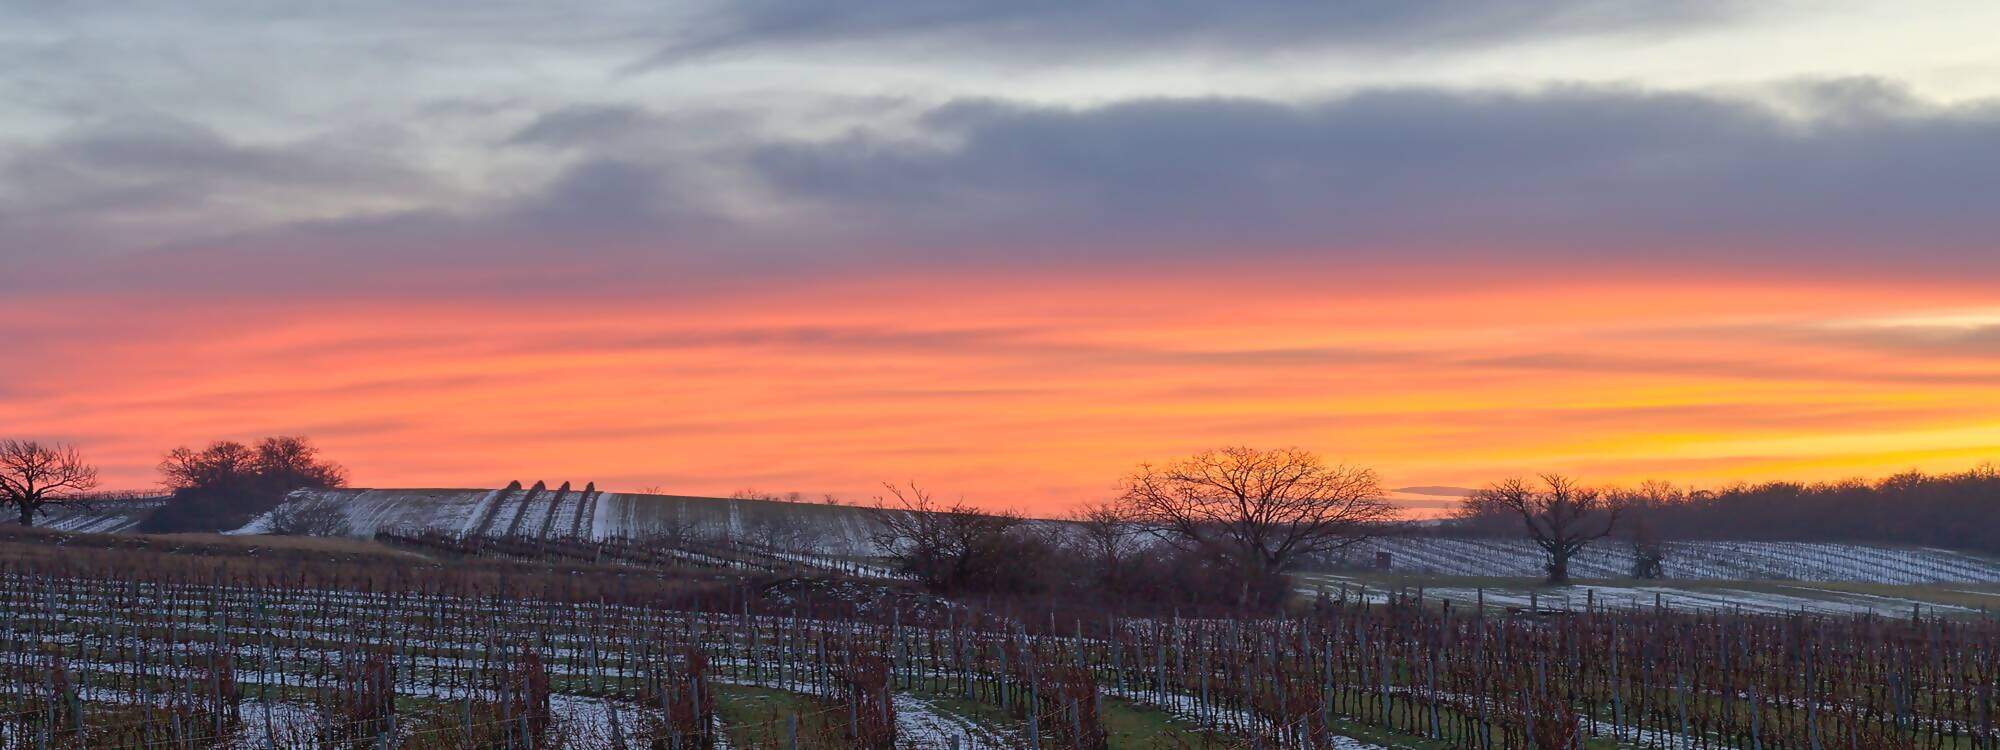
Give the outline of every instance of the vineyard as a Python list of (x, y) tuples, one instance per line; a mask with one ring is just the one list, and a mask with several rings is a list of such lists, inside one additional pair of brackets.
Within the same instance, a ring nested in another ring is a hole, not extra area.
[[(1688, 580), (1755, 580), (1838, 581), (1904, 584), (1947, 582), (2000, 582), (2000, 561), (1973, 554), (1948, 550), (1823, 543), (1760, 541), (1675, 541), (1666, 543), (1665, 577)], [(1391, 537), (1371, 540), (1346, 551), (1344, 564), (1371, 567), (1384, 558), (1392, 570), (1462, 576), (1540, 576), (1545, 557), (1526, 540), (1510, 538)], [(1589, 547), (1571, 563), (1576, 576), (1590, 578), (1619, 578), (1627, 575), (1635, 561), (1626, 545), (1606, 544)]]
[[(338, 509), (339, 519), (322, 533), (368, 538), (384, 535), (442, 534), (518, 541), (609, 540), (669, 537), (723, 547), (758, 545), (816, 559), (853, 558), (879, 554), (874, 537), (880, 529), (872, 508), (764, 500), (600, 492), (593, 486), (513, 483), (499, 489), (350, 489), (301, 491), (287, 501), (287, 507), (320, 506)], [(1688, 540), (1666, 543), (1665, 578), (1685, 580), (1775, 580), (1898, 584), (2000, 582), (2000, 560), (1952, 550), (1835, 543)], [(1357, 568), (1449, 576), (1540, 576), (1542, 554), (1524, 539), (1391, 536), (1360, 544), (1325, 562), (1330, 568)], [(101, 533), (131, 531), (159, 502), (156, 498), (62, 510), (46, 523), (59, 530)], [(1626, 577), (1635, 562), (1627, 545), (1607, 544), (1590, 546), (1572, 564), (1578, 577), (1603, 579)], [(269, 514), (240, 529), (240, 533), (267, 533)], [(1059, 521), (1036, 521), (1059, 535), (1069, 526)]]
[[(1779, 616), (1681, 612), (1647, 607), (1585, 606), (1566, 612), (1488, 610), (1409, 593), (1328, 599), (1291, 617), (1253, 620), (1137, 619), (947, 604), (877, 606), (842, 592), (888, 585), (829, 573), (800, 589), (797, 569), (770, 575), (673, 556), (635, 567), (401, 569), (344, 562), (301, 565), (170, 555), (140, 566), (113, 538), (60, 537), (63, 546), (14, 555), (0, 573), (0, 668), (8, 672), (0, 744), (23, 748), (1027, 748), (1197, 747), (1222, 748), (1912, 748), (2000, 748), (1992, 711), (2000, 673), (2000, 622), (1981, 618)], [(1121, 733), (1137, 716), (1174, 730), (1141, 742)]]
[(743, 540), (717, 541), (699, 538), (664, 539), (602, 538), (461, 535), (437, 530), (376, 532), (375, 539), (395, 546), (460, 557), (488, 557), (519, 560), (601, 564), (606, 563), (647, 568), (701, 568), (775, 574), (832, 574), (869, 579), (901, 579), (899, 575), (876, 561), (798, 551)]

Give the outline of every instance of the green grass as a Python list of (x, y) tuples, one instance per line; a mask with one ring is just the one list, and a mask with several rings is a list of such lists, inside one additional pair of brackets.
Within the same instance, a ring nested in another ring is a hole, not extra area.
[[(1206, 730), (1176, 718), (1166, 712), (1122, 699), (1107, 697), (1101, 699), (1100, 721), (1105, 729), (1111, 750), (1153, 750), (1191, 748), (1223, 748), (1240, 739)], [(926, 701), (936, 712), (958, 716), (1008, 736), (1024, 731), (1025, 722), (995, 705), (968, 700), (956, 694), (944, 694), (923, 690), (906, 691)]]
[(716, 709), (733, 748), (786, 748), (788, 717), (800, 716), (797, 727), (798, 745), (801, 749), (832, 747), (823, 743), (835, 727), (824, 703), (808, 695), (770, 688), (739, 685), (716, 685)]
[(1007, 712), (996, 706), (967, 699), (959, 695), (937, 694), (926, 691), (908, 690), (903, 692), (920, 698), (938, 713), (958, 716), (988, 729), (1005, 734), (1023, 725), (1022, 721), (1014, 718)]
[(1114, 698), (1104, 698), (1100, 708), (1100, 720), (1106, 732), (1109, 747), (1113, 750), (1152, 750), (1156, 748), (1197, 748), (1226, 746), (1232, 738), (1197, 727), (1177, 719), (1166, 712)]

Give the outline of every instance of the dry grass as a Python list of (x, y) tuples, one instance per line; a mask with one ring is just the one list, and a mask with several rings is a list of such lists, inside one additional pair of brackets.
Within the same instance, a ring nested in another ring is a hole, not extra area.
[(31, 575), (114, 579), (141, 570), (151, 580), (197, 583), (226, 582), (242, 586), (286, 586), (382, 592), (455, 592), (474, 596), (496, 593), (558, 601), (603, 601), (658, 605), (686, 604), (764, 583), (740, 573), (707, 569), (640, 569), (609, 565), (579, 565), (487, 558), (439, 559), (367, 540), (203, 534), (79, 534), (15, 527), (0, 529), (0, 571)]
[(211, 533), (131, 534), (99, 534), (75, 533), (16, 527), (0, 527), (0, 544), (50, 545), (73, 549), (151, 550), (167, 554), (194, 556), (299, 559), (362, 563), (375, 562), (420, 562), (428, 560), (424, 555), (367, 540), (346, 538), (248, 535), (236, 536)]
[(339, 537), (279, 536), (255, 535), (227, 535), (211, 533), (177, 533), (173, 534), (139, 535), (184, 549), (206, 549), (221, 552), (332, 555), (360, 557), (379, 556), (422, 561), (430, 558), (420, 553), (387, 545), (371, 540)]

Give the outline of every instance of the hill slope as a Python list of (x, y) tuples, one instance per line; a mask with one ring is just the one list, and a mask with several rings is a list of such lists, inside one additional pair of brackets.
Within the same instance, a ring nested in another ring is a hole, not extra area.
[[(878, 526), (872, 509), (849, 506), (688, 496), (597, 492), (592, 488), (513, 485), (500, 489), (355, 489), (300, 491), (288, 498), (286, 506), (320, 505), (341, 516), (345, 535), (370, 538), (378, 532), (436, 530), (455, 535), (587, 539), (669, 537), (727, 543), (740, 541), (768, 549), (787, 549), (822, 555), (878, 555), (873, 539)], [(2000, 560), (1950, 550), (1873, 545), (1758, 541), (1683, 541), (1668, 543), (1667, 577), (1688, 580), (1776, 580), (1883, 583), (2000, 582)], [(1350, 548), (1331, 566), (1401, 572), (1480, 577), (1531, 577), (1541, 575), (1542, 554), (1526, 539), (1400, 536), (1371, 540)], [(1606, 543), (1590, 547), (1572, 563), (1575, 576), (1607, 580), (1626, 577), (1633, 564), (1627, 545)], [(266, 533), (271, 519), (268, 513), (235, 533)], [(1046, 521), (1055, 530), (1069, 527), (1060, 521)]]
[[(798, 543), (836, 554), (864, 553), (873, 549), (872, 536), (876, 528), (868, 510), (849, 506), (689, 496), (598, 492), (592, 489), (521, 487), (517, 484), (501, 489), (363, 489), (301, 490), (287, 499), (287, 506), (320, 505), (340, 512), (347, 536), (370, 537), (383, 530), (408, 532), (429, 529), (469, 535), (599, 539), (674, 536)], [(268, 532), (272, 514), (265, 514), (234, 533)]]

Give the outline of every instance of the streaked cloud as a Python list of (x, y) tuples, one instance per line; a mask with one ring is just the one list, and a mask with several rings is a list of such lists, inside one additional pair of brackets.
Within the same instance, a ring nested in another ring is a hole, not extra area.
[[(179, 223), (154, 226), (159, 245), (88, 274), (151, 283), (190, 267), (238, 289), (248, 275), (321, 286), (456, 280), (439, 270), (472, 264), (504, 278), (544, 277), (627, 287), (665, 279), (870, 273), (879, 268), (1082, 267), (1106, 263), (1185, 261), (1215, 255), (1323, 262), (1449, 262), (1469, 268), (1568, 266), (1680, 269), (1702, 266), (1840, 276), (1863, 272), (1914, 276), (1997, 272), (1987, 239), (1997, 227), (1982, 198), (2000, 188), (2000, 107), (1930, 104), (1874, 82), (1817, 85), (1792, 93), (1806, 114), (1739, 97), (1584, 86), (1514, 93), (1391, 89), (1307, 103), (1231, 99), (1147, 100), (1057, 109), (988, 99), (928, 109), (903, 126), (858, 130), (837, 139), (808, 140), (753, 133), (731, 146), (692, 152), (671, 145), (678, 137), (642, 108), (555, 110), (521, 128), (507, 143), (563, 143), (574, 156), (535, 185), (482, 188), (483, 200), (379, 212), (362, 205), (334, 218), (308, 218), (217, 236), (215, 229), (246, 221), (241, 193), (270, 194), (272, 178), (297, 195), (253, 216), (330, 210), (401, 191), (426, 195), (416, 171), (304, 153), (230, 148), (209, 139), (89, 141), (16, 160), (16, 173), (57, 176), (5, 214), (67, 225), (69, 236), (117, 236), (173, 200)], [(79, 204), (71, 212), (33, 203), (48, 194)]]
[(153, 6), (26, 3), (0, 13), (0, 331), (27, 365), (0, 369), (0, 420), (16, 433), (81, 441), (117, 484), (142, 484), (165, 447), (273, 432), (313, 432), (367, 484), (482, 485), (545, 475), (721, 494), (745, 485), (866, 495), (880, 480), (912, 478), (992, 504), (1044, 508), (1098, 496), (1131, 463), (1228, 443), (1305, 446), (1409, 484), (1479, 485), (1495, 477), (1555, 468), (1614, 482), (1661, 474), (1691, 482), (1961, 467), (2000, 452), (1994, 237), (2000, 236), (2000, 48), (1984, 43), (2000, 7), (1976, 4), (1552, 2), (1171, 3), (592, 3), (587, 13), (512, 0), (468, 8), (377, 2), (305, 5), (206, 0)]
[(800, 200), (825, 204), (863, 230), (856, 242), (913, 244), (929, 250), (981, 247), (1002, 234), (1051, 256), (1200, 254), (1225, 246), (1288, 254), (1357, 257), (1418, 254), (1481, 264), (1501, 252), (1511, 261), (1694, 262), (1787, 267), (1893, 263), (1918, 268), (1993, 271), (1987, 239), (1994, 222), (1981, 197), (2000, 189), (2000, 108), (1985, 104), (1934, 108), (1897, 96), (1851, 105), (1852, 86), (1833, 86), (1802, 96), (1818, 113), (1800, 121), (1758, 102), (1722, 96), (1618, 89), (1562, 88), (1518, 94), (1432, 90), (1378, 91), (1309, 104), (1243, 100), (1148, 100), (1077, 109), (963, 101), (927, 113), (928, 139), (856, 137), (762, 148), (753, 159), (760, 174)]
[(1111, 57), (1223, 54), (1259, 55), (1335, 46), (1406, 55), (1415, 50), (1449, 55), (1466, 47), (1553, 36), (1615, 32), (1660, 33), (1693, 24), (1723, 20), (1748, 5), (1728, 2), (1645, 3), (1628, 0), (1566, 0), (1546, 3), (1397, 1), (1320, 3), (1268, 0), (1222, 4), (1177, 1), (1145, 3), (963, 0), (918, 4), (871, 0), (830, 5), (792, 0), (753, 0), (723, 5), (705, 13), (639, 67), (672, 65), (722, 54), (767, 51), (773, 47), (834, 48), (852, 54), (907, 52), (913, 47), (933, 54), (994, 56), (1043, 64)]

